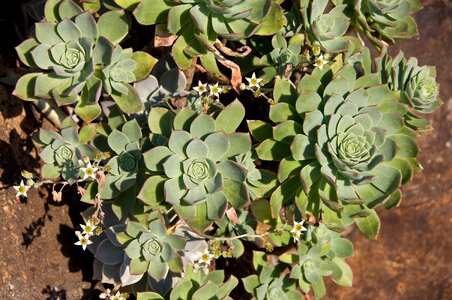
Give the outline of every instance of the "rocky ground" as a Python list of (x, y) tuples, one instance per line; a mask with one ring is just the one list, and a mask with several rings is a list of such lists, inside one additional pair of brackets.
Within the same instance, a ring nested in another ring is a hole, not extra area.
[[(450, 1), (424, 1), (425, 8), (416, 15), (421, 37), (417, 40), (399, 42), (393, 51), (393, 55), (401, 47), (407, 56), (416, 56), (421, 64), (436, 65), (444, 106), (431, 117), (434, 130), (424, 134), (420, 142), (420, 161), (424, 169), (404, 190), (404, 200), (398, 209), (380, 212), (382, 225), (378, 241), (367, 240), (355, 230), (350, 235), (355, 247), (355, 256), (348, 260), (354, 272), (354, 288), (339, 287), (332, 283), (328, 283), (328, 294), (324, 299), (386, 299), (433, 300), (450, 299), (452, 292), (452, 239), (450, 231), (452, 224), (452, 91), (452, 70), (450, 45), (452, 45), (452, 11)], [(20, 180), (20, 170), (37, 170), (36, 152), (30, 140), (31, 134), (41, 126), (51, 126), (32, 112), (31, 106), (10, 95), (11, 89), (0, 85), (0, 258), (0, 294), (5, 299), (96, 299), (100, 288), (90, 281), (90, 270), (91, 256), (72, 244), (75, 240), (74, 229), (80, 222), (78, 212), (82, 208), (74, 199), (57, 206), (49, 199), (47, 190), (31, 191), (26, 202), (15, 198), (15, 192), (11, 186)]]

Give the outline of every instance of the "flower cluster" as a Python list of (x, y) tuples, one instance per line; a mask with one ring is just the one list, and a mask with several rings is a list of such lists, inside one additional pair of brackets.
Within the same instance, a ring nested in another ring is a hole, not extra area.
[(127, 293), (121, 293), (118, 291), (113, 295), (111, 290), (110, 289), (106, 289), (106, 291), (100, 294), (99, 297), (100, 299), (115, 300), (124, 300), (129, 298), (129, 294)]
[(199, 80), (198, 82), (198, 86), (194, 87), (193, 88), (193, 89), (201, 99), (202, 106), (203, 112), (207, 112), (211, 104), (219, 104), (219, 98), (221, 94), (226, 93), (228, 92), (228, 88), (225, 86), (219, 86), (218, 82), (213, 85), (205, 83)]
[(210, 252), (209, 249), (205, 249), (205, 251), (201, 253), (202, 252), (198, 253), (199, 257), (198, 261), (194, 265), (194, 270), (199, 271), (197, 270), (202, 270), (203, 272), (207, 274), (209, 271), (210, 264), (213, 259), (215, 259), (215, 255)]
[(78, 231), (75, 232), (75, 233), (79, 240), (75, 243), (73, 244), (81, 246), (85, 251), (87, 246), (93, 243), (90, 239), (90, 238), (96, 234), (97, 236), (100, 232), (98, 226), (97, 226), (99, 221), (96, 219), (91, 218), (87, 221), (86, 221), (85, 225), (81, 224), (80, 225), (83, 231), (82, 232)]

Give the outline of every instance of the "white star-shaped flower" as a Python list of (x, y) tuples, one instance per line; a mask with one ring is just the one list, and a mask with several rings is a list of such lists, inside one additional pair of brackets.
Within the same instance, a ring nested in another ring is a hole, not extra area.
[(294, 225), (291, 231), (290, 231), (294, 237), (295, 241), (297, 242), (300, 237), (302, 233), (303, 232), (308, 230), (304, 227), (303, 228), (304, 220), (300, 221), (302, 222), (294, 222)]
[(323, 69), (323, 66), (328, 63), (328, 60), (324, 59), (322, 54), (320, 54), (320, 55), (315, 61), (314, 66), (320, 68), (318, 69)]
[(111, 298), (110, 297), (111, 290), (110, 289), (106, 289), (106, 291), (100, 294), (99, 297), (101, 299), (106, 299), (107, 297)]
[(89, 162), (86, 167), (87, 168), (80, 168), (81, 170), (84, 174), (82, 179), (85, 180), (88, 178), (96, 179), (96, 177), (95, 173), (97, 172), (98, 168), (93, 167), (90, 162)]
[(197, 92), (198, 92), (199, 95), (201, 95), (206, 92), (207, 92), (207, 84), (208, 83), (204, 84), (200, 81), (198, 81), (198, 86), (194, 87), (193, 89)]
[(87, 223), (86, 221), (86, 225), (80, 224), (80, 225), (83, 230), (82, 234), (89, 236), (90, 236), (94, 235), (95, 229), (98, 227), (92, 223), (88, 221)]
[(84, 235), (79, 232), (76, 232), (76, 234), (79, 240), (75, 243), (73, 244), (82, 246), (83, 250), (86, 250), (86, 247), (91, 244), (92, 244), (92, 241), (90, 240), (88, 235)]
[(221, 92), (217, 82), (215, 85), (209, 85), (210, 94), (208, 95), (212, 96), (219, 97), (220, 92)]
[(211, 254), (207, 248), (201, 255), (199, 259), (198, 264), (205, 264), (203, 265), (209, 266), (211, 262), (211, 261), (214, 257), (214, 255), (212, 253)]
[(249, 83), (249, 87), (253, 87), (260, 88), (260, 87), (259, 83), (264, 79), (260, 78), (256, 78), (256, 75), (253, 71), (252, 77), (250, 78), (245, 77), (245, 78), (248, 82)]
[(14, 188), (17, 192), (16, 197), (23, 196), (27, 197), (27, 193), (30, 187), (31, 186), (25, 185), (23, 180), (22, 179), (19, 186), (13, 186)]

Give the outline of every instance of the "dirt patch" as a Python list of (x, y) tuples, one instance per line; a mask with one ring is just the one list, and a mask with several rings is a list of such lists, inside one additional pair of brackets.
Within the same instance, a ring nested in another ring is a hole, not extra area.
[[(420, 161), (424, 168), (404, 190), (404, 200), (400, 208), (390, 211), (381, 211), (382, 226), (378, 242), (367, 240), (355, 230), (349, 235), (355, 246), (355, 256), (349, 259), (355, 277), (353, 289), (340, 287), (330, 282), (328, 286), (328, 299), (436, 299), (448, 299), (452, 293), (452, 280), (450, 276), (452, 269), (452, 239), (449, 231), (452, 221), (452, 180), (452, 132), (451, 53), (452, 22), (450, 4), (440, 1), (424, 2), (427, 7), (416, 15), (421, 35), (421, 39), (397, 43), (407, 56), (416, 56), (421, 64), (436, 65), (444, 106), (431, 117), (435, 130), (424, 134), (420, 142)], [(56, 205), (49, 200), (47, 190), (31, 191), (26, 202), (17, 199), (11, 185), (20, 181), (20, 170), (37, 170), (36, 153), (29, 136), (44, 123), (34, 115), (31, 105), (9, 95), (11, 91), (0, 85), (0, 216), (1, 220), (0, 251), (0, 295), (7, 299), (96, 299), (99, 292), (91, 280), (91, 254), (83, 252), (80, 247), (75, 245), (74, 227), (81, 223), (78, 213), (82, 208), (76, 199), (66, 199), (65, 205)]]

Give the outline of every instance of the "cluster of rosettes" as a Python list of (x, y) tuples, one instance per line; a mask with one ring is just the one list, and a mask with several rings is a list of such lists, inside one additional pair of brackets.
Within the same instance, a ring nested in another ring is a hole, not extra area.
[(131, 49), (124, 49), (118, 44), (128, 33), (130, 20), (122, 11), (114, 11), (103, 14), (97, 22), (91, 12), (85, 11), (71, 0), (47, 2), (45, 13), (46, 21), (37, 23), (35, 36), (26, 40), (16, 48), (21, 61), (28, 66), (40, 68), (48, 73), (30, 73), (20, 78), (16, 86), (15, 94), (25, 100), (38, 100), (42, 98), (53, 98), (59, 106), (76, 103), (75, 113), (86, 121), (92, 121), (100, 115), (102, 109), (98, 103), (103, 90), (112, 97), (121, 109), (128, 113), (136, 112), (142, 109), (142, 105), (137, 93), (129, 83), (143, 79), (150, 73), (152, 57), (147, 53), (138, 51), (134, 53)]

